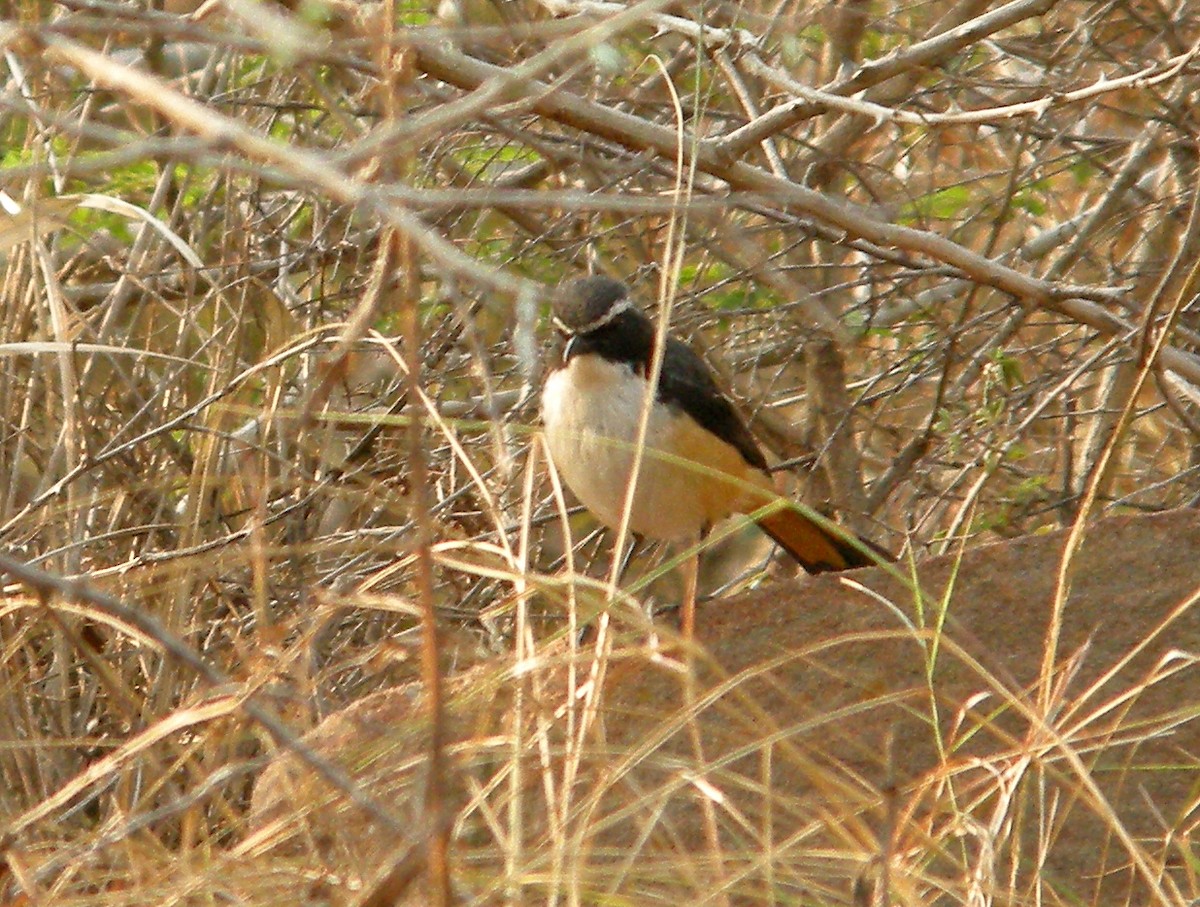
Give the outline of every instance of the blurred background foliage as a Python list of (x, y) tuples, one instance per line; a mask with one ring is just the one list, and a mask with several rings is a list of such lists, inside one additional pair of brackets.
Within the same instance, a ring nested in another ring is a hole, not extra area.
[[(2, 27), (0, 304), (0, 545), (55, 574), (81, 575), (150, 611), (239, 680), (269, 688), (301, 728), (336, 705), (413, 674), (415, 527), (428, 517), (447, 671), (505, 646), (520, 577), (554, 575), (569, 548), (535, 440), (545, 286), (593, 270), (622, 278), (652, 311), (670, 301), (672, 328), (704, 354), (780, 469), (789, 493), (894, 549), (926, 554), (1071, 524), (1092, 488), (1090, 517), (1194, 505), (1200, 494), (1200, 368), (1142, 367), (1159, 333), (1193, 367), (1200, 326), (1194, 286), (1197, 2), (827, 3), (456, 0), (367, 4), (329, 2), (16, 0)], [(34, 808), (89, 763), (197, 695), (189, 673), (108, 626), (29, 619), (36, 602), (15, 599), (0, 611), (5, 709), (0, 712), (0, 817)], [(225, 720), (134, 754), (29, 847), (107, 854), (104, 835), (262, 752), (255, 731)], [(223, 840), (237, 824), (248, 775), (235, 773), (198, 802), (147, 821), (139, 848)], [(730, 175), (732, 165), (854, 205), (847, 218), (913, 228), (892, 243)], [(766, 543), (745, 533), (710, 558), (709, 592), (751, 587), (769, 574)], [(1095, 319), (1013, 293), (985, 264), (1039, 280), (1055, 299), (1084, 299)], [(588, 516), (570, 516), (577, 564), (601, 576), (609, 553)], [(421, 421), (429, 481), (413, 497), (409, 424)], [(410, 400), (400, 363), (418, 341), (424, 401)], [(563, 594), (538, 585), (546, 633), (563, 627)], [(403, 320), (405, 274), (418, 286), (416, 338)], [(948, 240), (983, 264), (965, 269), (930, 240)], [(679, 134), (679, 151), (642, 133), (653, 126)], [(618, 117), (606, 128), (576, 114), (598, 109)], [(414, 254), (389, 253), (399, 235), (415, 238)], [(986, 23), (952, 41), (957, 24)]]

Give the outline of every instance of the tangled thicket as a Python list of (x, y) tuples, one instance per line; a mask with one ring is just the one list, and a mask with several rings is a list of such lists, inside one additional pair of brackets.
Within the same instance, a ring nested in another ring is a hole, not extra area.
[[(701, 349), (801, 498), (896, 550), (910, 544), (920, 554), (997, 534), (1021, 535), (1118, 510), (1160, 510), (1194, 503), (1200, 493), (1200, 313), (1192, 302), (1200, 253), (1195, 110), (1200, 4), (1139, 2), (771, 3), (446, 0), (435, 10), (416, 4), (168, 2), (163, 10), (104, 0), (22, 1), (0, 26), (4, 285), (0, 327), (0, 546), (57, 575), (80, 575), (147, 610), (239, 681), (276, 684), (279, 708), (298, 719), (410, 673), (423, 575), (449, 635), (444, 669), (503, 639), (518, 577), (557, 571), (569, 546), (535, 438), (543, 287), (592, 269), (626, 279), (651, 310), (670, 304), (672, 328)], [(31, 810), (129, 736), (196, 699), (194, 676), (123, 631), (79, 616), (37, 621), (37, 600), (16, 600), (0, 614), (4, 697), (21, 705), (0, 711), (0, 816)], [(138, 848), (223, 839), (235, 826), (258, 740), (230, 718), (132, 750), (41, 841), (117, 864), (110, 840)], [(607, 557), (580, 514), (570, 517), (581, 560)], [(750, 557), (726, 586), (757, 582), (764, 562)], [(178, 810), (163, 806), (199, 786), (205, 793)]]

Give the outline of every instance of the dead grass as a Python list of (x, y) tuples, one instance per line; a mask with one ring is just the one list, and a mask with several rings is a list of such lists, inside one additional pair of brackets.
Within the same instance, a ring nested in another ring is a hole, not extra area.
[[(893, 903), (1031, 903), (1052, 893), (1014, 888), (989, 867), (1013, 841), (1054, 837), (1062, 804), (1038, 799), (1051, 774), (1083, 805), (1103, 815), (1078, 769), (1117, 740), (1153, 739), (1162, 726), (1119, 720), (1160, 675), (1100, 696), (1043, 699), (1004, 751), (972, 766), (949, 764), (903, 789), (795, 754), (761, 728), (727, 764), (711, 752), (702, 698), (632, 747), (595, 749), (606, 671), (684, 673), (648, 650), (642, 611), (675, 601), (672, 572), (617, 596), (614, 653), (596, 661), (566, 642), (617, 594), (604, 583), (609, 547), (552, 487), (536, 439), (540, 288), (592, 266), (628, 280), (651, 308), (672, 299), (672, 326), (707, 354), (797, 495), (889, 546), (922, 556), (995, 536), (1022, 537), (1117, 512), (1158, 512), (1196, 502), (1197, 472), (1194, 163), (1188, 108), (1199, 6), (1059, 4), (1040, 17), (1033, 6), (962, 44), (939, 36), (982, 5), (824, 10), (743, 5), (548, 9), (533, 3), (390, 4), (169, 3), (160, 11), (99, 0), (19, 1), (1, 26), (0, 165), (0, 555), (47, 575), (11, 573), (0, 606), (0, 898), (32, 904), (385, 903), (403, 888), (404, 864), (380, 886), (350, 856), (269, 846), (247, 819), (251, 786), (270, 755), (335, 711), (438, 670), (451, 686), (445, 727), (494, 695), (489, 720), (450, 736), (449, 755), (473, 805), (453, 828), (452, 877), (465, 900), (540, 903), (868, 903), (872, 887)], [(438, 834), (416, 804), (428, 793), (418, 772), (380, 790), (358, 774), (339, 783), (371, 801), (390, 829), (365, 843), (399, 859)], [(1113, 860), (1182, 866), (1157, 903), (1195, 898), (1199, 862), (1188, 830), (1194, 795), (1165, 839), (1129, 841), (1111, 816)], [(710, 555), (705, 587), (721, 596), (759, 589), (776, 573), (759, 538), (739, 530)], [(682, 799), (699, 806), (701, 850), (603, 844), (612, 828), (676, 829), (668, 813)], [(804, 816), (811, 803), (767, 778), (790, 770), (845, 798), (781, 842), (766, 831), (778, 815)], [(955, 118), (956, 111), (1039, 104), (1039, 116)], [(924, 626), (917, 672), (936, 663), (937, 623)], [(707, 786), (755, 794), (753, 812), (724, 805)], [(1043, 681), (1071, 663), (1072, 651), (1051, 646)], [(656, 551), (633, 565), (633, 578), (660, 568), (670, 556)], [(786, 112), (798, 82), (826, 93)], [(416, 725), (391, 742), (397, 752), (427, 738)], [(1087, 887), (1057, 896), (1064, 903), (1102, 903)], [(1009, 687), (994, 708), (1032, 708)], [(851, 868), (867, 881), (858, 894), (841, 884)], [(817, 711), (811, 727), (854, 714)]]
[[(569, 693), (572, 667), (580, 679), (593, 670), (593, 651), (542, 646), (539, 658), (514, 671), (507, 659), (460, 679), (450, 698), (456, 793), (455, 879), (466, 902), (665, 902), (682, 896), (706, 903), (961, 903), (965, 904), (1186, 903), (1196, 895), (1193, 845), (1200, 713), (1190, 695), (1200, 669), (1195, 652), (1176, 647), (1199, 633), (1195, 575), (1184, 547), (1160, 561), (1159, 588), (1152, 596), (1132, 594), (1140, 580), (1124, 569), (1171, 535), (1190, 546), (1199, 525), (1182, 514), (1172, 520), (1112, 522), (1098, 526), (1061, 633), (1065, 653), (1042, 706), (1037, 661), (1062, 535), (977, 552), (960, 566), (946, 559), (921, 567), (926, 593), (945, 589), (949, 615), (928, 609), (923, 623), (898, 583), (879, 573), (857, 574), (851, 587), (830, 581), (761, 590), (755, 597), (710, 603), (702, 617), (705, 647), (691, 676), (667, 632), (657, 648), (647, 649), (645, 625), (614, 622), (601, 710), (589, 726), (588, 697)], [(396, 842), (293, 759), (271, 768), (256, 793), (257, 845), (286, 855), (296, 849), (369, 878)], [(322, 725), (309, 740), (318, 751), (348, 766), (384, 802), (413, 803), (422, 780), (419, 690), (409, 688), (371, 696)], [(1004, 584), (1016, 563), (1029, 572)]]

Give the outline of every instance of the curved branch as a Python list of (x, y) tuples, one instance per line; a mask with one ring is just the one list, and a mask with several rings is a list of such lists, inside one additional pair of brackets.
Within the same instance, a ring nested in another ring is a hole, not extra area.
[[(1133, 335), (1137, 327), (1091, 299), (1118, 303), (1124, 294), (1111, 288), (1066, 285), (1033, 277), (979, 254), (936, 233), (878, 220), (864, 207), (823, 194), (730, 157), (721, 143), (690, 136), (684, 147), (699, 170), (726, 183), (731, 189), (756, 192), (777, 200), (779, 205), (845, 231), (847, 235), (916, 252), (954, 267), (973, 280), (1011, 294), (1026, 305), (1050, 310), (1109, 335)], [(650, 151), (673, 158), (679, 142), (674, 130), (536, 81), (524, 85), (529, 108), (555, 121), (637, 151)], [(422, 47), (417, 52), (416, 67), (435, 78), (469, 91), (488, 80), (502, 77), (502, 69), (448, 48)], [(1161, 361), (1167, 368), (1194, 382), (1200, 382), (1200, 358), (1171, 346), (1163, 349)]]

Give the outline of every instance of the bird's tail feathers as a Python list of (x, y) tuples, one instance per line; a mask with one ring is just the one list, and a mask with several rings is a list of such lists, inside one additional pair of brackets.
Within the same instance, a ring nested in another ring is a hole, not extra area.
[[(875, 565), (880, 561), (893, 561), (894, 557), (878, 546), (845, 531), (845, 537), (820, 525), (792, 507), (784, 507), (758, 517), (756, 521), (759, 527), (795, 559), (806, 572), (813, 574)], [(852, 543), (848, 538), (853, 538), (857, 544)]]

